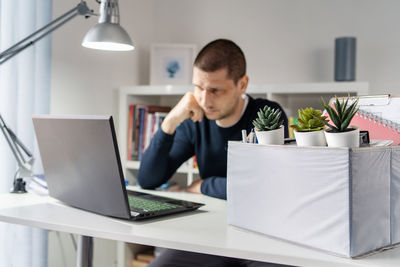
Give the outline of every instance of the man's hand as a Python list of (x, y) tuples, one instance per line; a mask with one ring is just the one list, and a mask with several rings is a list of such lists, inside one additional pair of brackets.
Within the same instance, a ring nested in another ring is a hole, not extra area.
[(187, 92), (181, 99), (178, 103), (168, 114), (164, 120), (161, 127), (164, 132), (168, 134), (173, 134), (177, 126), (185, 120), (191, 118), (195, 122), (203, 120), (204, 113), (195, 98), (193, 92)]
[(203, 181), (203, 179), (199, 179), (195, 181), (192, 184), (186, 188), (186, 191), (192, 193), (196, 193), (201, 194), (201, 185)]
[(173, 185), (168, 188), (167, 191), (172, 192), (177, 192), (184, 191), (192, 193), (196, 193), (201, 194), (201, 185), (203, 181), (203, 179), (199, 179), (195, 181), (190, 185), (186, 188), (182, 188), (178, 185)]

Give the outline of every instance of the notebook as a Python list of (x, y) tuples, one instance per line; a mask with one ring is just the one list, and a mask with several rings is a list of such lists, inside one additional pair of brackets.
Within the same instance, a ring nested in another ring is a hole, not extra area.
[[(400, 145), (400, 97), (385, 95), (371, 95), (369, 96), (360, 96), (358, 104), (359, 110), (353, 118), (350, 124), (360, 127), (360, 131), (364, 130), (369, 132), (369, 136), (371, 140), (391, 140), (393, 141), (392, 145)], [(357, 97), (352, 97), (348, 104), (350, 106)], [(334, 98), (332, 98), (329, 103), (333, 105)]]
[(68, 116), (38, 115), (33, 117), (33, 122), (50, 196), (60, 200), (68, 205), (103, 215), (132, 220), (139, 220), (183, 212), (196, 210), (204, 204), (185, 201), (177, 199), (167, 198), (141, 192), (126, 190), (113, 120), (112, 116)]

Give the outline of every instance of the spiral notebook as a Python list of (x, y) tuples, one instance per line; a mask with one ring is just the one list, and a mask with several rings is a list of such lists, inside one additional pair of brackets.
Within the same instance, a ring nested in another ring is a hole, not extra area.
[[(360, 96), (358, 104), (359, 110), (352, 120), (350, 124), (360, 127), (360, 130), (364, 130), (368, 131), (371, 140), (391, 140), (393, 141), (392, 145), (400, 145), (400, 96), (380, 95), (371, 95), (369, 96)], [(355, 101), (356, 97), (354, 97), (349, 101), (349, 105)], [(333, 105), (334, 98), (330, 100), (330, 104)]]

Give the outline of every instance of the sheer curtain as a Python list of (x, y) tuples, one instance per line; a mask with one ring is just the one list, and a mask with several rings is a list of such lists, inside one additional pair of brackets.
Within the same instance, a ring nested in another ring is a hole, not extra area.
[[(39, 156), (34, 137), (31, 115), (35, 113), (48, 113), (50, 97), (50, 65), (51, 47), (50, 38), (46, 37), (33, 46), (27, 49), (0, 66), (0, 112), (8, 125), (34, 154), (36, 159), (35, 168), (35, 173), (42, 173)], [(52, 0), (0, 0), (0, 51), (4, 50), (42, 26), (51, 21), (52, 9)], [(0, 223), (0, 266), (35, 266), (39, 267), (47, 266), (47, 233), (43, 230), (10, 224)], [(0, 133), (0, 194), (8, 193), (12, 185), (13, 177), (16, 170), (16, 162), (3, 136)]]

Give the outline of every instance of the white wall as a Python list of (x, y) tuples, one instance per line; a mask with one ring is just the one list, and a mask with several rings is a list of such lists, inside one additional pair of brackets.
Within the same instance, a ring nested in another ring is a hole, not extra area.
[[(53, 34), (53, 54), (51, 112), (56, 113), (112, 113), (116, 115), (116, 98), (115, 89), (122, 85), (147, 84), (149, 79), (149, 46), (152, 42), (169, 43), (195, 43), (199, 48), (213, 39), (223, 37), (236, 41), (244, 50), (248, 61), (248, 73), (253, 84), (269, 83), (312, 82), (333, 81), (334, 38), (342, 36), (357, 36), (357, 65), (356, 76), (358, 81), (370, 81), (372, 92), (376, 93), (383, 92), (400, 93), (400, 77), (397, 72), (400, 67), (400, 1), (394, 0), (251, 0), (201, 0), (120, 0), (121, 23), (132, 37), (136, 45), (136, 51), (125, 53), (111, 53), (95, 51), (81, 47), (80, 43), (85, 33), (96, 21), (95, 17), (90, 19), (77, 18)], [(54, 17), (71, 8), (71, 1), (54, 0)], [(88, 5), (97, 10), (97, 5), (94, 0), (88, 0)]]

